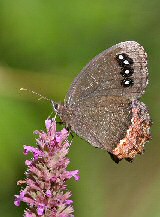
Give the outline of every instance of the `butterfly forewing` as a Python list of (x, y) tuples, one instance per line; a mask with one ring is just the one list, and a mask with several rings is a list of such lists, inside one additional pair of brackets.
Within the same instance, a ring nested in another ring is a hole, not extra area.
[(144, 91), (147, 84), (148, 73), (147, 68), (147, 57), (143, 47), (136, 42), (132, 41), (128, 41), (126, 42), (122, 42), (108, 49), (101, 53), (88, 63), (87, 65), (76, 78), (70, 88), (65, 100), (66, 104), (70, 105), (79, 101), (90, 97), (99, 96), (123, 96), (131, 100), (138, 98), (142, 95)]

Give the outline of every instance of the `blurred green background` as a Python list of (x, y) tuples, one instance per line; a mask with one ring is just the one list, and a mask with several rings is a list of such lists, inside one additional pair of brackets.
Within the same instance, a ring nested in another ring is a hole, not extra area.
[(83, 0), (79, 1), (71, 0), (52, 1), (34, 0), (0, 0), (0, 120), (0, 217), (19, 217), (23, 215), (24, 204), (19, 209), (13, 205), (14, 195), (20, 190), (16, 186), (17, 180), (22, 179), (25, 171), (23, 151), (23, 144), (34, 145), (34, 136), (32, 132), (36, 129), (44, 129), (44, 121), (50, 114), (52, 110), (51, 106), (46, 100), (38, 101), (36, 97), (18, 90), (22, 87), (32, 89), (58, 101), (63, 101), (64, 97), (74, 78), (88, 61), (103, 50), (121, 41), (130, 40), (135, 40), (142, 44), (148, 53), (149, 62), (150, 80), (146, 93), (142, 98), (149, 108), (154, 124), (152, 128), (152, 141), (146, 145), (146, 151), (144, 155), (138, 156), (132, 164), (122, 160), (118, 166), (112, 161), (106, 152), (94, 148), (76, 136), (70, 151), (71, 169), (79, 169), (81, 177), (80, 182), (71, 181), (69, 187), (73, 193), (75, 217), (160, 217), (160, 137), (159, 133), (160, 119), (159, 113), (160, 103), (160, 53), (160, 0), (152, 0), (118, 1), (100, 0)]

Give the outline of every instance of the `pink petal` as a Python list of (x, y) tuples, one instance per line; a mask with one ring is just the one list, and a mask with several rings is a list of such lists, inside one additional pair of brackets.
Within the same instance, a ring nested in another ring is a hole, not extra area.
[(44, 210), (45, 206), (44, 204), (40, 204), (38, 207), (38, 208), (37, 212), (39, 216), (43, 215), (44, 214)]

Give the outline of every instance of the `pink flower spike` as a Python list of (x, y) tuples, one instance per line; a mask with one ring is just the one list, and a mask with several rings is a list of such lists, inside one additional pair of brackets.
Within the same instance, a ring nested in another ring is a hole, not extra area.
[(33, 155), (33, 158), (25, 161), (25, 165), (27, 166), (27, 170), (25, 173), (26, 177), (25, 180), (20, 180), (18, 183), (23, 187), (19, 195), (15, 195), (15, 205), (20, 206), (21, 201), (27, 204), (28, 208), (24, 212), (24, 217), (36, 217), (40, 216), (51, 217), (74, 217), (73, 214), (74, 210), (72, 205), (73, 201), (71, 199), (71, 192), (67, 190), (66, 182), (73, 177), (77, 182), (79, 179), (79, 170), (69, 171), (68, 172), (67, 167), (70, 162), (69, 158), (67, 156), (71, 145), (68, 140), (69, 132), (65, 129), (61, 130), (60, 132), (56, 132), (56, 123), (54, 119), (48, 119), (45, 123), (46, 128), (46, 132), (42, 131), (36, 131), (36, 136), (39, 138), (36, 138), (36, 147), (28, 146), (24, 146), (24, 154), (27, 155), (30, 151)]

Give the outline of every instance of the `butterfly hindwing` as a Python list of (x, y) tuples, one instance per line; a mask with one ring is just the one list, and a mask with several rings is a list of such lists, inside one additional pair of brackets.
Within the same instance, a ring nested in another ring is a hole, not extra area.
[(104, 148), (108, 151), (111, 151), (118, 144), (119, 140), (124, 138), (126, 134), (128, 128), (131, 123), (131, 106), (129, 101), (120, 97), (112, 97), (105, 96), (101, 97), (88, 98), (84, 101), (82, 101), (77, 104), (70, 107), (70, 116), (68, 124), (71, 126), (71, 130), (84, 139), (90, 143), (95, 147)]

